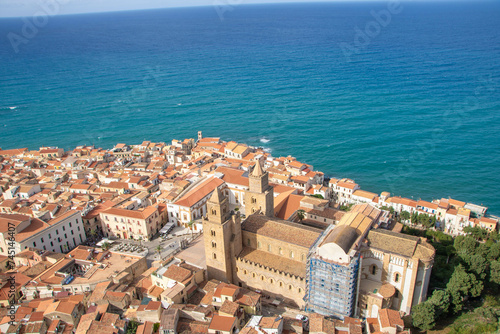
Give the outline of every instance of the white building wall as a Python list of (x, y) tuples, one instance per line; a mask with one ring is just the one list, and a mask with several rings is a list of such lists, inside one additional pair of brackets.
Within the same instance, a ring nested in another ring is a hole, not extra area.
[[(85, 228), (84, 230), (83, 221), (80, 212), (75, 212), (74, 214), (55, 224), (50, 226), (36, 234), (31, 236), (20, 243), (16, 243), (17, 251), (20, 252), (29, 247), (33, 247), (42, 250), (47, 250), (57, 252), (66, 252), (81, 244), (86, 241)], [(65, 244), (67, 247), (69, 243), (69, 248), (64, 248)]]

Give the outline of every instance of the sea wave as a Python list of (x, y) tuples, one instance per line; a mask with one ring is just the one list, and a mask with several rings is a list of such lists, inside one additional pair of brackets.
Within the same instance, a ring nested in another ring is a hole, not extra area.
[(260, 138), (260, 142), (265, 143), (271, 142), (269, 141), (271, 140), (264, 137), (262, 138)]

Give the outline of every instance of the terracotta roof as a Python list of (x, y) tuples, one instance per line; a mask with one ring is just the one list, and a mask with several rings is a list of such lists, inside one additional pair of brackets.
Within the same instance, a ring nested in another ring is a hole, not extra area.
[(337, 186), (344, 188), (350, 189), (354, 189), (357, 185), (358, 186), (356, 183), (346, 182), (342, 182), (342, 181), (337, 183)]
[(53, 225), (75, 214), (79, 214), (80, 212), (76, 210), (68, 210), (68, 211), (48, 221), (48, 224)]
[(430, 244), (421, 242), (420, 238), (404, 234), (381, 229), (377, 229), (373, 230), (370, 230), (366, 238), (369, 247), (371, 247), (388, 252), (401, 255), (408, 257), (418, 256), (421, 258), (433, 257), (435, 252), (434, 248)]
[[(300, 203), (304, 196), (302, 195), (298, 195), (290, 193), (282, 193), (275, 198), (275, 205), (279, 203), (278, 207), (275, 206), (275, 212), (275, 216), (281, 219), (288, 220), (300, 207)], [(279, 207), (279, 211), (276, 211), (278, 209)]]
[(163, 275), (164, 276), (177, 282), (181, 283), (190, 278), (192, 274), (190, 270), (180, 267), (176, 265), (171, 265)]
[(383, 298), (389, 298), (395, 295), (396, 290), (394, 286), (388, 283), (386, 283), (382, 285), (379, 291), (379, 294), (382, 295)]
[(15, 239), (17, 242), (21, 242), (38, 233), (49, 227), (50, 225), (39, 219), (35, 218), (33, 218), (30, 223), (26, 228), (19, 232), (15, 234)]
[(243, 222), (241, 227), (243, 231), (254, 233), (275, 239), (288, 242), (297, 245), (308, 248), (312, 246), (316, 240), (320, 236), (320, 232), (318, 229), (283, 220), (277, 218), (273, 218), (260, 214), (254, 214), (247, 217), (245, 221)]
[(17, 214), (10, 214), (0, 213), (0, 232), (7, 232), (8, 230), (9, 223), (11, 224), (9, 225), (15, 224), (13, 225), (17, 226), (24, 221), (31, 219), (31, 217), (25, 215)]
[(421, 200), (420, 199), (417, 203), (417, 206), (420, 206), (431, 209), (438, 209), (438, 204), (433, 203)]
[(265, 329), (278, 329), (280, 325), (283, 321), (283, 319), (278, 317), (262, 317), (259, 323), (259, 326)]
[(211, 322), (210, 321), (209, 329), (212, 330), (230, 332), (234, 325), (236, 321), (235, 317), (222, 316), (218, 315), (214, 315)]
[(221, 306), (219, 310), (220, 313), (224, 313), (224, 314), (232, 316), (236, 316), (239, 306), (236, 302), (233, 302), (229, 300), (225, 300)]
[(244, 170), (232, 168), (222, 166), (218, 168), (214, 171), (225, 175), (221, 178), (227, 183), (234, 184), (245, 186), (248, 187), (249, 185), (249, 181), (248, 177), (246, 177), (242, 176), (246, 173)]
[(158, 210), (155, 206), (149, 206), (141, 210), (130, 210), (112, 207), (105, 210), (100, 213), (105, 214), (107, 214), (124, 217), (138, 219), (143, 219), (143, 220), (148, 218), (155, 213), (159, 211)]
[(211, 193), (214, 189), (218, 187), (225, 182), (218, 178), (209, 178), (205, 180), (192, 189), (187, 193), (180, 199), (173, 204), (175, 204), (186, 207), (191, 207), (197, 203), (206, 196)]
[(402, 328), (404, 328), (404, 323), (400, 316), (399, 312), (395, 310), (389, 309), (380, 309), (379, 311), (379, 315), (381, 327), (381, 329), (389, 327), (394, 327), (398, 326)]
[(366, 198), (372, 201), (377, 195), (377, 194), (363, 190), (358, 189), (353, 192), (353, 196), (357, 196), (361, 197)]

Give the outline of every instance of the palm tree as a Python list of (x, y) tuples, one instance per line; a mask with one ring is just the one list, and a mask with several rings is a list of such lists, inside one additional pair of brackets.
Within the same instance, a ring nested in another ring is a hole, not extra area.
[(297, 216), (299, 220), (300, 223), (305, 217), (305, 211), (301, 209), (302, 210), (298, 210), (297, 212)]
[(108, 242), (104, 242), (102, 245), (102, 249), (106, 251), (110, 248), (110, 244)]
[(160, 261), (161, 259), (161, 251), (162, 249), (160, 245), (158, 245), (155, 249), (159, 256)]
[(193, 226), (195, 223), (195, 221), (194, 220), (190, 220), (187, 224), (188, 226), (191, 230), (191, 236), (193, 236)]

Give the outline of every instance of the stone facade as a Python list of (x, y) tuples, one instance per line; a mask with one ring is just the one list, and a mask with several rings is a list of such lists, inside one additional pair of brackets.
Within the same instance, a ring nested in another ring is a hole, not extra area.
[(268, 173), (263, 171), (259, 161), (256, 161), (255, 167), (249, 176), (249, 190), (245, 194), (245, 212), (247, 216), (259, 211), (263, 214), (269, 217), (274, 217), (274, 204), (273, 187), (270, 186), (268, 182)]
[(228, 283), (233, 281), (233, 276), (235, 257), (241, 250), (241, 221), (238, 212), (234, 215), (230, 216), (228, 199), (223, 194), (218, 187), (213, 193), (207, 204), (207, 219), (203, 220), (204, 239), (207, 269), (207, 274), (209, 278), (219, 280)]

